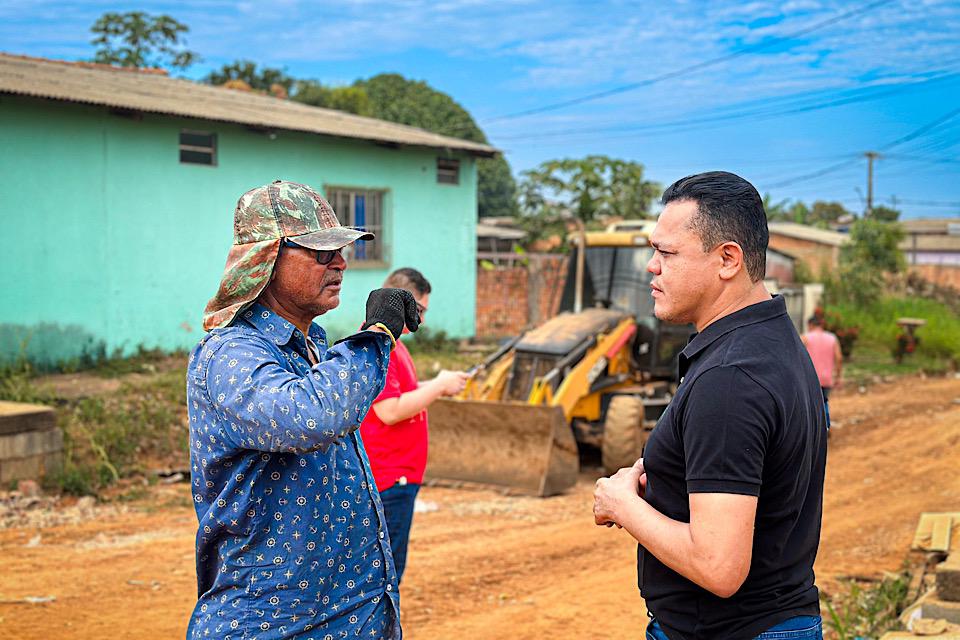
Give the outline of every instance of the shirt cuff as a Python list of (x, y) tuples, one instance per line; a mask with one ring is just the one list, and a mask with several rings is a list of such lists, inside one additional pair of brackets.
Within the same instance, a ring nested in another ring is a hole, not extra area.
[(688, 494), (699, 493), (720, 493), (744, 495), (758, 497), (760, 490), (760, 484), (748, 481), (696, 479), (697, 480), (687, 480), (687, 490)]
[(385, 334), (390, 338), (391, 342), (391, 348), (396, 348), (396, 339), (391, 332), (383, 323), (379, 322), (371, 326), (381, 328)]

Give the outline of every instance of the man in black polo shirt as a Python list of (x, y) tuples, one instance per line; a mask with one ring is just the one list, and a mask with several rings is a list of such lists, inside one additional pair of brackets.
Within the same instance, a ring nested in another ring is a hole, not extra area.
[(754, 186), (738, 176), (724, 172), (711, 172), (683, 178), (664, 191), (664, 208), (651, 239), (656, 253), (649, 263), (656, 316), (664, 321), (695, 324), (698, 332), (679, 356), (680, 383), (675, 397), (650, 436), (642, 458), (632, 467), (597, 482), (594, 511), (596, 524), (623, 526), (638, 542), (639, 585), (652, 619), (647, 631), (648, 640), (679, 639), (822, 638), (813, 566), (819, 541), (827, 437), (822, 395), (812, 363), (786, 312), (783, 298), (770, 296), (763, 284), (768, 231), (762, 201)]

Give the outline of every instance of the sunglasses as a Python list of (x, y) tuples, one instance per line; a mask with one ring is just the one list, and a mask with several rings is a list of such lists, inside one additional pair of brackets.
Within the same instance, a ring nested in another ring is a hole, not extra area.
[(288, 239), (284, 239), (282, 245), (284, 247), (296, 248), (314, 251), (317, 262), (321, 265), (328, 265), (334, 258), (334, 257), (341, 254), (342, 249), (330, 250), (315, 250), (304, 247), (293, 242)]

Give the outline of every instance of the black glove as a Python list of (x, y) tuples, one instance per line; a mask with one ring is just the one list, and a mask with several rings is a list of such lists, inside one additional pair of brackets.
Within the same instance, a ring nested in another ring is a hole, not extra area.
[(383, 288), (372, 291), (369, 295), (366, 304), (366, 319), (361, 329), (366, 329), (378, 323), (382, 323), (391, 333), (395, 339), (400, 339), (405, 324), (411, 331), (416, 331), (421, 323), (415, 299), (408, 290), (396, 288)]

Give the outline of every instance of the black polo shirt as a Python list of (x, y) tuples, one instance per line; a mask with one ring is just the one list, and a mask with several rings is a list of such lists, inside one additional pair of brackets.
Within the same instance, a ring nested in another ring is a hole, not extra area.
[(819, 614), (818, 591), (814, 583), (813, 566), (819, 543), (827, 439), (823, 399), (813, 364), (786, 312), (784, 300), (777, 296), (719, 319), (691, 338), (679, 357), (680, 381), (677, 393), (649, 437), (643, 457), (647, 478), (646, 501), (671, 519), (689, 523), (689, 493), (729, 493), (758, 496), (751, 567), (743, 586), (731, 598), (721, 598), (687, 580), (640, 547), (638, 551), (639, 585), (648, 609), (671, 639), (748, 639), (793, 616)]

